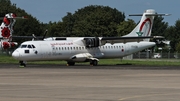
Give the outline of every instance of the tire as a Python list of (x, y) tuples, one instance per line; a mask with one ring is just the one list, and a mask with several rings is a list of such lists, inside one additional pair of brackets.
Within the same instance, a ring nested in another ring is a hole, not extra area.
[(67, 66), (74, 66), (75, 64), (75, 62), (67, 62)]
[(90, 65), (95, 66), (99, 65), (98, 64), (98, 61), (96, 60), (91, 60), (90, 63)]
[(20, 65), (20, 67), (26, 67), (26, 63), (23, 61), (19, 61)]

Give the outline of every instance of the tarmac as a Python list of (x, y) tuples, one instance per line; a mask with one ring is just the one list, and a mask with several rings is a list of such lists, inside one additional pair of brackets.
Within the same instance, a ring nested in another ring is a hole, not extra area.
[(79, 65), (75, 66), (55, 65), (42, 65), (38, 64), (34, 65), (28, 65), (24, 68), (19, 68), (18, 64), (0, 64), (0, 100), (3, 101), (179, 101), (180, 97), (180, 67), (168, 66), (159, 67), (153, 66), (144, 66), (122, 65), (117, 65), (111, 66), (103, 65), (99, 66)]

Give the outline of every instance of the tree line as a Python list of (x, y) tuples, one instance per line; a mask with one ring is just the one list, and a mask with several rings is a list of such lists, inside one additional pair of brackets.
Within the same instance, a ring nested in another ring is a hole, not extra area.
[[(112, 8), (108, 6), (94, 5), (90, 5), (79, 9), (73, 13), (67, 12), (67, 16), (66, 14), (62, 19), (60, 17), (60, 21), (56, 22), (43, 23), (38, 20), (30, 14), (26, 13), (26, 11), (20, 8), (16, 7), (16, 4), (12, 4), (10, 0), (0, 0), (0, 16), (3, 17), (6, 13), (10, 13), (10, 12), (14, 13), (19, 16), (26, 16), (29, 18), (26, 20), (22, 20), (18, 19), (15, 24), (14, 28), (14, 32), (13, 35), (22, 36), (32, 36), (30, 35), (34, 34), (37, 36), (42, 36), (45, 30), (48, 29), (48, 32), (47, 37), (53, 36), (60, 37), (82, 37), (86, 36), (86, 37), (90, 36), (95, 37), (101, 36), (106, 37), (115, 37), (124, 35), (132, 31), (133, 28), (137, 25), (134, 20), (130, 19), (125, 20), (126, 16), (125, 17), (125, 13), (120, 11), (115, 8)], [(164, 21), (164, 18), (160, 16), (156, 16), (154, 20), (154, 22), (152, 30), (152, 36), (164, 36), (165, 38), (166, 39), (171, 41), (170, 46), (171, 44), (171, 52), (176, 52), (174, 51), (180, 52), (180, 21), (178, 18), (174, 25), (170, 26), (167, 24), (169, 23)], [(12, 39), (20, 43), (30, 39), (20, 39), (22, 40)], [(160, 46), (164, 47), (165, 45), (162, 43)]]

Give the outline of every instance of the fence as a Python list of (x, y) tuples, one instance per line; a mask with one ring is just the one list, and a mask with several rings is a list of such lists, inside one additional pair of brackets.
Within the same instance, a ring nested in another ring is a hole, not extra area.
[(143, 52), (140, 52), (132, 54), (132, 58), (135, 59), (146, 59), (144, 58), (148, 59), (155, 58), (170, 59), (180, 59), (180, 53), (169, 53), (171, 52), (167, 53), (155, 53)]

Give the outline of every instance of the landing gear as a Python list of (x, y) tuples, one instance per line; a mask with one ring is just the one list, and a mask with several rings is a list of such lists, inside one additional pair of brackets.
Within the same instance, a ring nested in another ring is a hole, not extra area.
[(98, 61), (96, 60), (91, 60), (90, 63), (90, 65), (95, 66), (99, 65), (98, 64)]
[(20, 65), (20, 67), (26, 67), (26, 65), (25, 61), (19, 61)]
[[(93, 66), (97, 66), (98, 64), (98, 59), (90, 59), (92, 60), (83, 61), (86, 62), (90, 62), (90, 65)], [(67, 66), (74, 66), (75, 64), (75, 62), (73, 61), (67, 61)]]
[(67, 66), (74, 66), (75, 64), (75, 62), (67, 62)]

